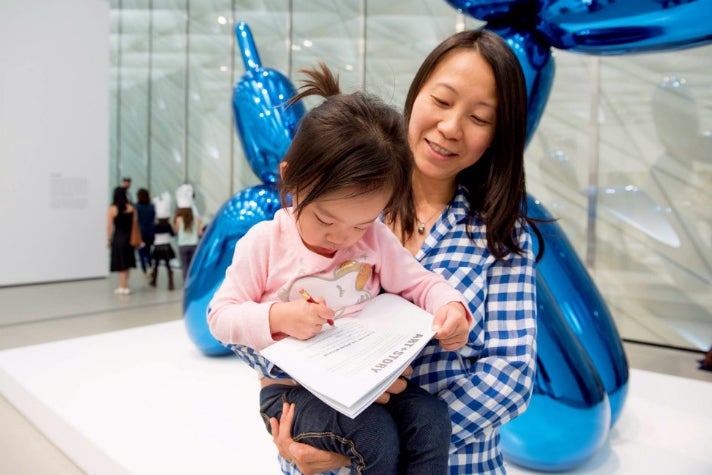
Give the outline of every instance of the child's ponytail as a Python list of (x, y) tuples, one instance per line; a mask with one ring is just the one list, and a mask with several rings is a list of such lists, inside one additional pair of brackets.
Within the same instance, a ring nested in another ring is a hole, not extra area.
[(321, 72), (315, 68), (309, 69), (300, 69), (299, 72), (308, 76), (308, 78), (303, 80), (303, 85), (299, 89), (301, 92), (288, 101), (290, 105), (297, 102), (303, 98), (308, 96), (317, 95), (327, 98), (336, 95), (341, 94), (338, 75), (336, 75), (322, 62), (318, 62)]

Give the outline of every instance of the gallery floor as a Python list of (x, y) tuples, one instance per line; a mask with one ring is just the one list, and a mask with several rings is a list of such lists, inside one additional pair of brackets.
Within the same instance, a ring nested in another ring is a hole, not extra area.
[[(85, 281), (0, 288), (0, 473), (11, 475), (42, 474), (64, 475), (91, 474), (191, 474), (220, 473), (277, 475), (274, 449), (256, 411), (257, 386), (251, 370), (233, 358), (205, 358), (191, 342), (181, 321), (182, 291), (168, 291), (162, 278), (155, 289), (148, 286), (139, 273), (133, 273), (131, 296), (114, 296), (115, 277)], [(594, 458), (570, 474), (687, 474), (712, 473), (712, 403), (712, 373), (698, 370), (700, 354), (626, 343), (631, 369), (630, 391), (622, 417), (610, 433), (607, 443)], [(534, 474), (509, 463), (509, 474)]]

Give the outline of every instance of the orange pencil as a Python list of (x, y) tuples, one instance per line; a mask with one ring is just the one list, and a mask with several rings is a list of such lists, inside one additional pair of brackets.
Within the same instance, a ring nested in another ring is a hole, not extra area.
[[(302, 296), (307, 302), (314, 303), (318, 303), (318, 302), (314, 300), (308, 292), (304, 289), (300, 289), (299, 291)], [(327, 319), (327, 323), (332, 326), (334, 326), (334, 320), (332, 319)]]

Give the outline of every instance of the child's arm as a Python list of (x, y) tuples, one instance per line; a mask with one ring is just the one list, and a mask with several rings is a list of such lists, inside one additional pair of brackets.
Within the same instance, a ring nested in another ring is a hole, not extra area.
[(318, 299), (316, 303), (310, 303), (301, 298), (290, 302), (265, 301), (264, 296), (269, 286), (279, 286), (281, 283), (268, 283), (270, 272), (269, 262), (280, 257), (270, 255), (270, 241), (273, 236), (269, 222), (255, 224), (236, 244), (232, 264), (227, 268), (224, 281), (215, 293), (208, 307), (208, 325), (213, 336), (222, 343), (246, 345), (258, 351), (286, 335), (293, 336), (300, 339), (307, 339), (319, 332), (328, 319), (333, 317), (334, 312), (326, 307), (323, 299)]
[(269, 313), (272, 302), (262, 302), (262, 296), (267, 283), (269, 253), (267, 239), (268, 233), (263, 232), (265, 224), (257, 223), (236, 244), (232, 262), (226, 270), (224, 280), (213, 296), (208, 306), (207, 320), (211, 334), (219, 341), (225, 344), (241, 344), (259, 350), (274, 342), (269, 326)]
[(390, 231), (378, 241), (380, 254), (380, 275), (383, 288), (389, 292), (397, 293), (435, 315), (432, 328), (437, 331), (436, 336), (444, 350), (454, 350), (463, 346), (467, 342), (472, 322), (472, 316), (468, 308), (466, 298), (448, 282), (442, 275), (425, 269), (400, 243)]
[(385, 291), (401, 295), (432, 314), (436, 314), (441, 307), (450, 302), (460, 302), (466, 314), (468, 321), (472, 320), (465, 297), (440, 274), (428, 270), (410, 254), (408, 250), (402, 246), (393, 233), (384, 226), (376, 243), (379, 264), (375, 271), (380, 275), (381, 285)]

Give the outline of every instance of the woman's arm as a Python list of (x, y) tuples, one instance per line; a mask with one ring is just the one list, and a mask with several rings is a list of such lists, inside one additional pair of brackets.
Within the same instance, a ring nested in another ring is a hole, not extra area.
[[(281, 457), (288, 462), (295, 464), (303, 475), (308, 475), (337, 470), (350, 464), (350, 459), (343, 455), (322, 450), (309, 445), (294, 441), (291, 436), (291, 428), (295, 405), (284, 403), (282, 415), (279, 421), (275, 418), (270, 419), (271, 432), (273, 437), (273, 441), (277, 447)], [(400, 393), (406, 389), (407, 384), (406, 380), (412, 373), (412, 368), (408, 367), (400, 378), (395, 381), (384, 394), (377, 399), (376, 403), (385, 404), (390, 399), (390, 395)]]
[(273, 440), (279, 451), (280, 456), (289, 463), (295, 464), (303, 475), (312, 475), (333, 470), (337, 470), (342, 467), (350, 465), (350, 459), (346, 456), (318, 449), (308, 445), (294, 441), (291, 436), (291, 428), (294, 412), (294, 404), (284, 403), (282, 415), (279, 421), (275, 418), (270, 418), (270, 423)]

